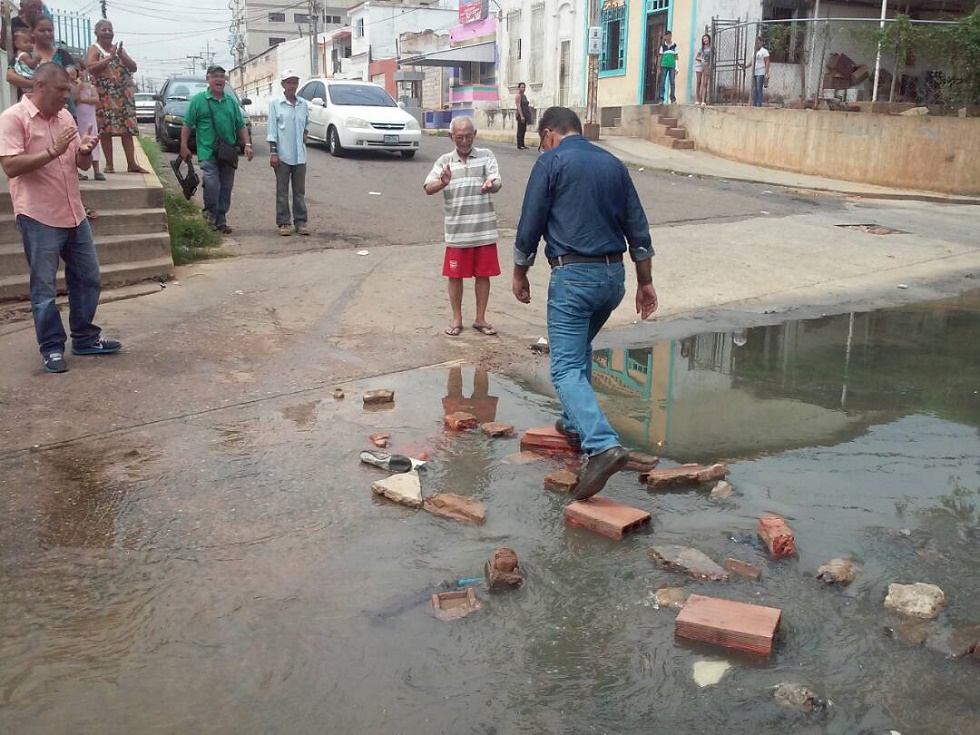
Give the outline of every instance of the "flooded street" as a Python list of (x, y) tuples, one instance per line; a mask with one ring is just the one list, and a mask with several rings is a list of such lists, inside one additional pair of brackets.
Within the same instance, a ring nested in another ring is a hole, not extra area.
[[(663, 464), (727, 461), (735, 497), (717, 502), (703, 489), (653, 494), (627, 471), (612, 478), (603, 495), (653, 513), (652, 529), (617, 542), (561, 524), (567, 496), (543, 491), (543, 477), (561, 462), (518, 458), (518, 440), (442, 432), (443, 414), (460, 409), (523, 429), (552, 423), (559, 412), (548, 382), (546, 359), (534, 355), (514, 374), (490, 373), (466, 364), (444, 364), (341, 385), (347, 398), (336, 400), (330, 385), (36, 450), (10, 453), (0, 459), (0, 621), (0, 732), (5, 733), (685, 733), (980, 733), (980, 662), (947, 657), (939, 641), (951, 630), (980, 620), (980, 291), (939, 302), (679, 337), (646, 345), (627, 345), (629, 330), (604, 334), (606, 348), (594, 352), (594, 382), (624, 445), (661, 456)], [(762, 663), (674, 639), (674, 611), (655, 608), (653, 592), (663, 587), (781, 608), (784, 619), (773, 657)], [(488, 507), (485, 526), (457, 524), (373, 497), (370, 484), (386, 473), (357, 461), (370, 432), (391, 433), (393, 452), (431, 456), (422, 476), (424, 493), (445, 491), (478, 498)], [(444, 623), (432, 616), (428, 600), (444, 580), (481, 576), (484, 563), (500, 545), (516, 549), (527, 583), (519, 590), (491, 593), (477, 586), (484, 610), (462, 620)], [(890, 582), (940, 585), (950, 603), (918, 646), (886, 633), (899, 622), (881, 604)], [(761, 568), (760, 581), (699, 582), (655, 567), (645, 552), (655, 541), (693, 546), (720, 563), (730, 555)], [(783, 516), (796, 534), (797, 558), (771, 561), (753, 541), (757, 518), (766, 511)], [(833, 702), (825, 711), (806, 713), (776, 704), (771, 689), (782, 681), (806, 685)], [(845, 555), (862, 566), (851, 586), (832, 589), (813, 579), (819, 564)], [(693, 664), (716, 658), (734, 664), (717, 685), (701, 688), (692, 679)], [(396, 391), (393, 407), (366, 411), (359, 396), (378, 387)]]

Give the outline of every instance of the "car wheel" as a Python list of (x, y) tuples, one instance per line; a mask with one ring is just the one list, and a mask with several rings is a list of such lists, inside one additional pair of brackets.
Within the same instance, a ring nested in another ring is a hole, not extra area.
[(400, 151), (402, 158), (406, 159), (410, 159), (414, 158), (416, 154), (416, 150), (411, 150), (407, 151)]
[(331, 126), (328, 130), (327, 135), (329, 152), (336, 157), (340, 157), (344, 155), (344, 150), (341, 144), (336, 128)]

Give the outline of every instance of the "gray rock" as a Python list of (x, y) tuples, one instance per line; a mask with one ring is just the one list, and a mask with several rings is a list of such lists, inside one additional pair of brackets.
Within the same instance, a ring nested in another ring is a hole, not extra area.
[(415, 508), (421, 508), (423, 504), (420, 475), (416, 470), (389, 476), (372, 483), (372, 490), (375, 494), (383, 496), (395, 502)]
[(937, 586), (925, 583), (916, 583), (908, 585), (896, 584), (889, 584), (888, 592), (884, 604), (886, 608), (910, 617), (925, 619), (931, 619), (937, 617), (940, 611), (946, 607), (945, 593)]
[(774, 688), (774, 698), (780, 705), (794, 708), (809, 712), (826, 708), (832, 703), (828, 700), (818, 697), (814, 691), (808, 687), (789, 683), (781, 683)]
[(711, 499), (720, 500), (732, 498), (733, 493), (733, 489), (731, 484), (726, 481), (722, 480), (717, 482), (711, 491), (709, 496)]
[(853, 581), (858, 568), (852, 560), (844, 558), (835, 558), (818, 567), (815, 578), (828, 584), (835, 584), (846, 585)]
[(701, 551), (688, 547), (670, 544), (654, 545), (648, 552), (648, 556), (655, 562), (666, 569), (682, 572), (694, 578), (715, 581), (728, 580), (728, 574), (724, 568), (717, 564)]
[(690, 593), (686, 590), (682, 588), (671, 587), (658, 589), (654, 595), (656, 608), (659, 609), (667, 608), (674, 609), (681, 609), (685, 606)]

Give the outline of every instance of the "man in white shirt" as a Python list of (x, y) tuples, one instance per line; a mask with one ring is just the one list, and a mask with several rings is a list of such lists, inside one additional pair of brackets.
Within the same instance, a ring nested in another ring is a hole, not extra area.
[(752, 105), (757, 107), (762, 105), (763, 101), (763, 91), (769, 80), (770, 60), (770, 55), (768, 51), (764, 46), (761, 37), (756, 39), (756, 48), (754, 66), (754, 75)]
[[(270, 100), (268, 107), (268, 129), (267, 138), (270, 148), (270, 166), (274, 169), (276, 177), (276, 218), (279, 234), (283, 236), (290, 236), (293, 232), (290, 222), (291, 216), (297, 235), (311, 235), (307, 227), (308, 213), (305, 198), (306, 158), (310, 102), (295, 95), (299, 84), (299, 76), (289, 68), (280, 75), (284, 94)], [(292, 214), (290, 210), (290, 186), (292, 190)]]

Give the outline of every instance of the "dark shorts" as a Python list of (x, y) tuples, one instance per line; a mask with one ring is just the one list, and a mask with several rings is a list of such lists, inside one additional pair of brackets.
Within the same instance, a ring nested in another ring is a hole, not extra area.
[(451, 278), (490, 277), (500, 275), (501, 271), (499, 266), (496, 243), (481, 246), (466, 248), (446, 247), (442, 275)]

